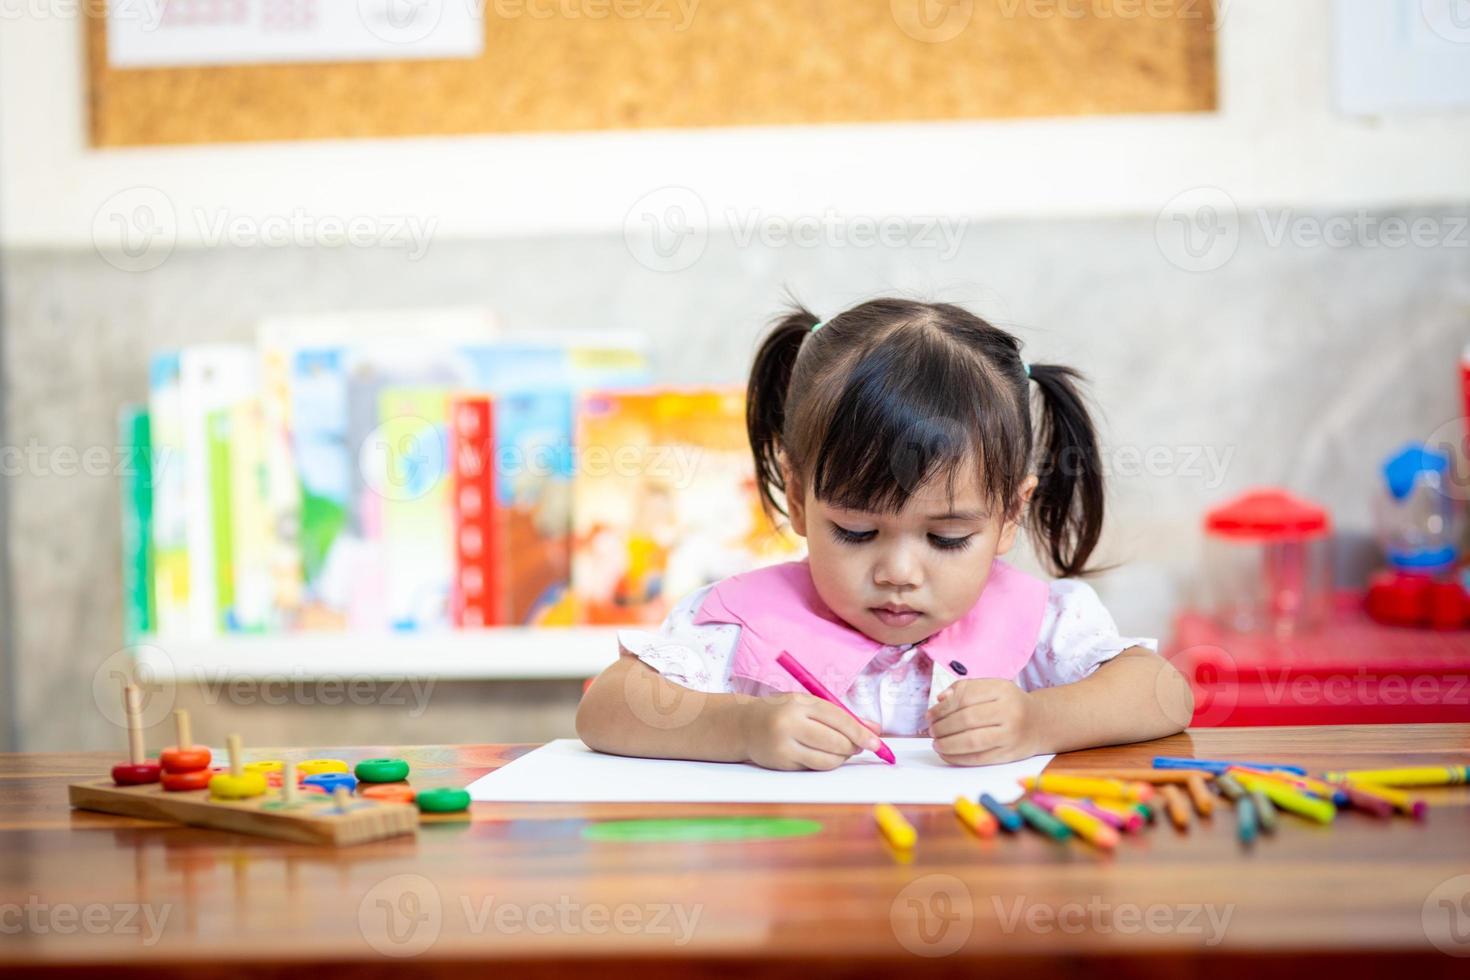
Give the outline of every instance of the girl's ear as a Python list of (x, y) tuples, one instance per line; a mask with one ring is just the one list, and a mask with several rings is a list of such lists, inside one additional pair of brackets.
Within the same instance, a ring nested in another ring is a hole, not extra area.
[(1026, 477), (1019, 489), (1019, 505), (1015, 517), (1004, 524), (999, 537), (996, 554), (1003, 555), (1009, 552), (1014, 544), (1031, 498), (1038, 486), (1038, 477), (1033, 474)]
[(799, 536), (806, 537), (805, 489), (798, 475), (794, 472), (784, 451), (779, 452), (779, 463), (783, 477), (786, 501), (786, 508), (792, 530)]

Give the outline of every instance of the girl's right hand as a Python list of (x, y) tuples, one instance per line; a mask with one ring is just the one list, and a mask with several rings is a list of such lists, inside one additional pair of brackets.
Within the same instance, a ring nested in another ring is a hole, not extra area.
[(877, 750), (879, 738), (861, 723), (833, 704), (809, 694), (790, 694), (758, 699), (749, 704), (743, 720), (747, 755), (749, 760), (765, 768), (780, 770), (833, 770), (858, 752)]

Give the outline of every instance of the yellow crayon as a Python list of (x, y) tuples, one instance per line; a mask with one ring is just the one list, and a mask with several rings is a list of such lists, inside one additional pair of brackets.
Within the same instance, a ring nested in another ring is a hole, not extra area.
[(954, 807), (957, 817), (976, 834), (982, 837), (991, 837), (997, 832), (997, 823), (994, 817), (982, 808), (974, 801), (964, 796), (957, 796), (954, 802)]
[(1120, 839), (1116, 830), (1093, 815), (1074, 805), (1063, 803), (1054, 807), (1052, 815), (1076, 834), (1098, 847), (1108, 849), (1115, 847)]
[(876, 805), (874, 809), (874, 817), (880, 829), (887, 839), (897, 850), (904, 851), (911, 849), (916, 842), (916, 832), (913, 827), (894, 806), (885, 803)]
[(1277, 780), (1264, 778), (1238, 770), (1231, 770), (1231, 775), (1246, 788), (1253, 791), (1258, 790), (1264, 793), (1271, 802), (1278, 807), (1323, 824), (1331, 823), (1336, 815), (1336, 808), (1330, 801), (1310, 796)]
[(1450, 766), (1446, 767), (1412, 767), (1371, 770), (1355, 770), (1327, 773), (1325, 777), (1328, 782), (1350, 781), (1363, 782), (1386, 787), (1403, 787), (1457, 785), (1470, 781), (1470, 766)]
[(1022, 783), (1027, 789), (1067, 796), (1140, 801), (1149, 801), (1154, 795), (1154, 787), (1145, 783), (1128, 783), (1120, 780), (1071, 776), (1050, 775), (1043, 773), (1040, 777), (1023, 779)]

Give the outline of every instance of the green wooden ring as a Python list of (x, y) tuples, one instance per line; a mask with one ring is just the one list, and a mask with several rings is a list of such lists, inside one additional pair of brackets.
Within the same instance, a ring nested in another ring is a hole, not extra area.
[(377, 758), (359, 761), (355, 768), (356, 778), (362, 782), (378, 783), (397, 782), (406, 778), (409, 772), (409, 765), (404, 759), (390, 758)]
[(465, 810), (470, 806), (471, 798), (467, 790), (445, 787), (422, 790), (416, 794), (415, 801), (421, 812), (438, 813), (459, 812)]

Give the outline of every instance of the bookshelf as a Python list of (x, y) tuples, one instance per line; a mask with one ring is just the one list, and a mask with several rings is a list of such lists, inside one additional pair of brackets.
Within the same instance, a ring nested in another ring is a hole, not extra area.
[(139, 639), (134, 647), (138, 669), (159, 681), (217, 681), (239, 679), (376, 679), (495, 680), (582, 679), (594, 676), (617, 658), (616, 627), (526, 628), (507, 627), (439, 632), (366, 634), (346, 632), (321, 632), (278, 635), (227, 635), (203, 638), (149, 636)]

